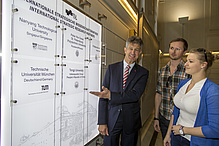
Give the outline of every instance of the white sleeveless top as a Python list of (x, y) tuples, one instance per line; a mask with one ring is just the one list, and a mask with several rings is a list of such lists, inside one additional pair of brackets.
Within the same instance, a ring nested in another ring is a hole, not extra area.
[[(185, 85), (181, 87), (177, 94), (176, 94), (174, 98), (174, 105), (180, 109), (180, 114), (177, 122), (176, 125), (180, 124), (181, 125), (187, 127), (194, 127), (195, 122), (199, 107), (200, 103), (200, 92), (207, 78), (206, 78), (196, 83), (190, 91), (186, 93), (186, 90), (188, 86), (191, 82), (191, 80), (188, 81)], [(182, 137), (184, 137), (190, 141), (191, 139), (191, 135), (186, 135)]]

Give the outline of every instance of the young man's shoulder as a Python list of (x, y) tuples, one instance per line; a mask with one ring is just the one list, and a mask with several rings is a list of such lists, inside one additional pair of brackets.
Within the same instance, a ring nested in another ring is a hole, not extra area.
[(166, 70), (167, 67), (168, 69), (169, 65), (167, 63), (166, 65), (160, 68), (160, 70), (161, 72)]

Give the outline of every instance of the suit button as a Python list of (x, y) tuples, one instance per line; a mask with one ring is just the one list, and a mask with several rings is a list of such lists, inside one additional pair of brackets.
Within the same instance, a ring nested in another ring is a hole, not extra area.
[(118, 112), (122, 111), (122, 109), (118, 109)]

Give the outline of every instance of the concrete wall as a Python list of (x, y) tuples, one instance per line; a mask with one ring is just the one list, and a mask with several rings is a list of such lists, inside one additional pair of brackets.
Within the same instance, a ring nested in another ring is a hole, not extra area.
[[(177, 0), (179, 1), (173, 0), (163, 0), (158, 3), (158, 39), (160, 43), (160, 48), (163, 52), (168, 53), (168, 45), (171, 40), (178, 37), (183, 37), (187, 40), (189, 45), (189, 49), (196, 48), (203, 48), (207, 49), (211, 51), (219, 51), (219, 10), (218, 12), (219, 4), (219, 0)], [(209, 69), (208, 77), (219, 85), (219, 79), (218, 75), (219, 71), (219, 65), (217, 59), (210, 70)], [(189, 16), (188, 22), (183, 25), (178, 22), (178, 17), (186, 17)], [(161, 57), (160, 66), (161, 67), (166, 64), (168, 59), (165, 57)]]
[[(194, 48), (202, 47), (214, 51), (219, 50), (219, 41), (217, 41), (219, 38), (219, 11), (218, 13), (219, 1), (217, 0), (182, 0), (178, 1), (174, 0), (163, 0), (163, 2), (159, 2), (158, 9), (158, 38), (160, 43), (160, 47), (164, 52), (168, 52), (168, 43), (173, 39), (177, 37), (184, 37), (188, 41), (189, 45), (189, 49)], [(178, 17), (186, 17), (188, 16), (189, 18), (188, 22), (183, 25), (178, 22)]]

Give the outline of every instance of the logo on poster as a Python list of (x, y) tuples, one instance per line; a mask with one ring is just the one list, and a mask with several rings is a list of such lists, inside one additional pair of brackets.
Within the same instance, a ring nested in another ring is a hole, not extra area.
[(76, 50), (75, 54), (78, 58), (79, 54), (79, 52), (80, 51)]
[(79, 84), (76, 80), (75, 84), (75, 88), (78, 88), (79, 86)]
[(77, 20), (77, 15), (75, 14), (70, 10), (65, 9), (67, 10), (65, 11), (68, 16), (69, 16), (69, 15), (73, 17), (73, 19)]
[(37, 43), (32, 43), (33, 47), (33, 49), (37, 49)]
[(41, 85), (42, 90), (49, 90), (49, 85)]
[(98, 54), (95, 54), (95, 60), (98, 60), (99, 56), (98, 58)]
[(33, 49), (39, 49), (37, 50), (47, 51), (47, 49), (48, 51), (47, 46), (38, 44), (36, 43), (32, 43)]

